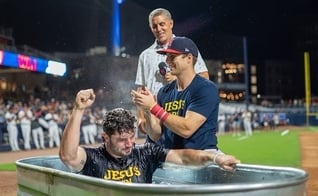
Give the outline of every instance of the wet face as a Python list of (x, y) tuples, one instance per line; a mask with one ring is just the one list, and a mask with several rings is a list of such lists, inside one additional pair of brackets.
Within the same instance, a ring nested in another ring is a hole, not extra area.
[(132, 149), (135, 143), (135, 133), (132, 129), (131, 131), (121, 133), (116, 132), (113, 135), (109, 136), (106, 133), (104, 136), (105, 141), (106, 149), (111, 155), (117, 158), (121, 158), (130, 155), (132, 151)]
[(167, 44), (172, 37), (173, 20), (172, 20), (168, 18), (164, 15), (157, 15), (159, 16), (155, 16), (152, 18), (150, 27), (153, 34), (160, 44)]

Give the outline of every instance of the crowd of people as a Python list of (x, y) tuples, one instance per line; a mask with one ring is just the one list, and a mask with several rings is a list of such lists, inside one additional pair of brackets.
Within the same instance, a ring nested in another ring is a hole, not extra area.
[[(11, 150), (14, 151), (59, 147), (62, 134), (63, 131), (73, 105), (71, 102), (61, 101), (53, 99), (47, 100), (43, 100), (30, 96), (27, 101), (8, 101), (0, 97), (0, 145), (9, 144)], [(100, 122), (106, 109), (99, 107), (95, 107), (86, 110), (82, 120), (83, 121), (81, 129), (81, 142), (85, 144), (95, 144), (98, 139), (98, 132), (101, 132), (101, 127)]]
[[(0, 97), (0, 145), (9, 144), (12, 151), (36, 149), (42, 149), (55, 147), (59, 147), (61, 136), (73, 106), (72, 102), (61, 101), (53, 99), (45, 101), (31, 96), (29, 100), (25, 102), (19, 101), (14, 102), (10, 101), (6, 101)], [(258, 129), (268, 130), (275, 129), (280, 123), (279, 117), (277, 113), (270, 114), (266, 113), (261, 114), (256, 112), (251, 112), (247, 110), (230, 113), (220, 113), (218, 116), (218, 122), (217, 135), (223, 135), (228, 132), (234, 136), (239, 136), (243, 135), (250, 136), (253, 134), (253, 130)], [(103, 116), (107, 110), (100, 107), (93, 107), (85, 110), (82, 120), (81, 129), (81, 143), (86, 144), (94, 144), (101, 140), (100, 135), (102, 131), (102, 127), (101, 123)]]
[(273, 130), (282, 124), (288, 124), (288, 119), (281, 119), (278, 112), (261, 112), (255, 111), (253, 112), (246, 109), (244, 110), (238, 110), (238, 109), (231, 113), (220, 113), (218, 116), (218, 135), (223, 135), (226, 133), (232, 134), (234, 136), (242, 136), (240, 135), (253, 136), (253, 130)]

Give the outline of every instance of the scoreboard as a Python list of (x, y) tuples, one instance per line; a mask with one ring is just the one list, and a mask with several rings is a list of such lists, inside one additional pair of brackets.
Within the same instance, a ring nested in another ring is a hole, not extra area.
[(35, 72), (39, 72), (49, 74), (60, 76), (64, 76), (66, 72), (66, 64), (64, 63), (46, 59), (31, 56), (27, 56), (27, 55), (0, 50), (0, 67), (5, 66), (14, 68), (23, 69)]

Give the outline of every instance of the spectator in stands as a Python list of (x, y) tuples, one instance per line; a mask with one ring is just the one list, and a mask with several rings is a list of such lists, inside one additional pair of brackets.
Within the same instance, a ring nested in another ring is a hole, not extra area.
[(20, 122), (21, 130), (24, 142), (24, 149), (26, 150), (30, 150), (31, 148), (31, 143), (30, 145), (31, 139), (31, 120), (33, 117), (32, 111), (28, 105), (29, 104), (24, 103), (22, 108), (21, 109), (18, 113), (18, 117)]
[(86, 109), (84, 113), (82, 119), (82, 131), (84, 139), (85, 144), (95, 144), (95, 139), (97, 132), (96, 119), (91, 110), (92, 109)]
[(274, 129), (275, 129), (279, 126), (280, 122), (279, 115), (276, 111), (273, 115), (273, 117)]
[(270, 123), (270, 116), (266, 113), (265, 112), (262, 116), (262, 122), (264, 131), (265, 130), (269, 130), (270, 126), (269, 123), (270, 125), (269, 121)]
[(48, 123), (42, 118), (42, 114), (41, 110), (36, 110), (38, 111), (35, 111), (33, 116), (34, 116), (31, 122), (31, 130), (33, 138), (33, 141), (35, 145), (36, 149), (45, 149), (44, 134), (43, 127), (47, 129), (49, 128)]
[(60, 133), (58, 125), (59, 117), (57, 113), (56, 113), (54, 108), (50, 108), (48, 113), (45, 115), (45, 119), (48, 123), (49, 139), (49, 146), (50, 148), (54, 147), (54, 143), (58, 148), (60, 145)]
[(241, 128), (241, 114), (238, 110), (237, 108), (234, 113), (232, 115), (232, 124), (233, 136), (240, 136)]
[(243, 125), (245, 131), (245, 135), (248, 136), (252, 136), (252, 116), (251, 112), (247, 109), (245, 110), (244, 110), (243, 114), (242, 112)]
[(17, 117), (17, 109), (15, 104), (11, 104), (10, 106), (9, 104), (9, 108), (5, 115), (6, 122), (7, 126), (8, 135), (9, 139), (9, 143), (12, 151), (18, 151), (20, 150), (18, 142), (18, 134), (17, 121), (16, 123)]
[(226, 117), (227, 116), (223, 113), (219, 115), (218, 118), (218, 135), (224, 135), (225, 133)]
[(0, 98), (0, 146), (4, 141), (4, 132), (6, 132), (6, 121), (5, 116), (6, 110), (6, 106), (4, 102), (4, 100), (1, 96)]
[(252, 118), (252, 129), (256, 129), (259, 128), (260, 124), (259, 113), (257, 110), (254, 112), (253, 111)]

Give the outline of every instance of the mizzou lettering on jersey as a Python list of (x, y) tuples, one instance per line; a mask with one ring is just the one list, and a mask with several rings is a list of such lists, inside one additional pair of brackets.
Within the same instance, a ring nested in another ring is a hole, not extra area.
[(124, 170), (106, 170), (106, 172), (104, 178), (104, 179), (109, 180), (120, 181), (130, 183), (132, 182), (131, 179), (134, 176), (140, 176), (141, 174), (141, 173), (138, 167), (134, 166), (130, 166), (128, 169)]

